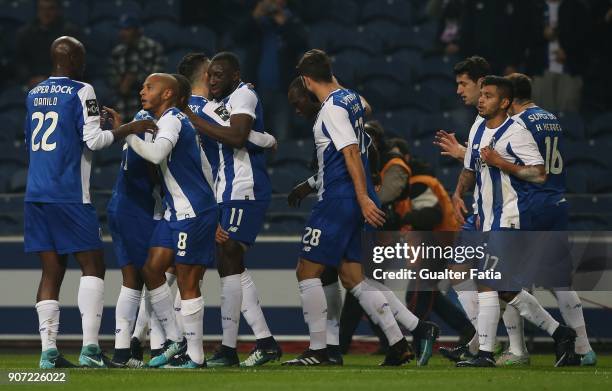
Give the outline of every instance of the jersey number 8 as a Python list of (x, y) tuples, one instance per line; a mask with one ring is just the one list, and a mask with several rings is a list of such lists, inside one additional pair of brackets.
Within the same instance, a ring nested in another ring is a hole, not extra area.
[[(56, 143), (47, 143), (49, 137), (55, 130), (57, 126), (58, 120), (58, 112), (50, 111), (45, 114), (41, 112), (34, 112), (32, 115), (32, 121), (37, 121), (36, 125), (32, 133), (31, 138), (31, 148), (34, 153), (40, 149), (44, 151), (53, 151), (56, 147)], [(35, 141), (36, 137), (40, 131), (46, 120), (50, 119), (51, 123), (43, 134), (42, 139), (39, 144)]]
[(184, 232), (179, 232), (178, 238), (177, 247), (179, 250), (185, 250), (187, 246), (187, 242), (186, 244), (188, 234)]

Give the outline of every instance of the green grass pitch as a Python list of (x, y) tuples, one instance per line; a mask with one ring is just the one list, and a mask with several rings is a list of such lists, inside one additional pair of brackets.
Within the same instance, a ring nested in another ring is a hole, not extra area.
[[(452, 390), (496, 391), (541, 390), (559, 391), (564, 390), (612, 390), (612, 356), (599, 355), (598, 367), (552, 368), (553, 355), (533, 355), (531, 367), (515, 368), (465, 369), (454, 368), (449, 362), (435, 355), (427, 367), (417, 368), (414, 362), (399, 368), (380, 368), (376, 366), (382, 357), (367, 355), (347, 355), (344, 367), (294, 368), (281, 367), (276, 362), (254, 369), (245, 370), (237, 368), (190, 370), (123, 370), (119, 369), (102, 370), (75, 369), (70, 371), (67, 383), (59, 385), (23, 384), (12, 386), (0, 385), (0, 389), (39, 390), (50, 388), (66, 390), (160, 390), (237, 390), (241, 391), (256, 390), (335, 390), (339, 391), (352, 390), (384, 391), (397, 390), (433, 390), (437, 391)], [(15, 369), (37, 369), (38, 356), (34, 354), (0, 354), (0, 371)], [(76, 355), (71, 354), (66, 357), (76, 363)], [(294, 357), (288, 355), (282, 359)]]

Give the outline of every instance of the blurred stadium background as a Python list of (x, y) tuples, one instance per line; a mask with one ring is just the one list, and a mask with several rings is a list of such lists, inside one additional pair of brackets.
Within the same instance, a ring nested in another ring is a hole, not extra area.
[[(343, 85), (357, 90), (368, 99), (374, 110), (373, 118), (379, 120), (387, 132), (407, 139), (412, 147), (412, 153), (428, 163), (448, 190), (453, 189), (460, 168), (454, 160), (442, 157), (432, 143), (434, 132), (439, 129), (455, 131), (461, 141), (465, 140), (475, 113), (464, 106), (457, 96), (452, 66), (463, 56), (478, 54), (478, 41), (486, 37), (497, 40), (499, 58), (489, 58), (499, 74), (509, 66), (524, 71), (520, 59), (502, 57), (504, 43), (531, 39), (521, 23), (532, 0), (468, 0), (456, 2), (416, 0), (305, 0), (288, 2), (289, 9), (299, 20), (305, 42), (296, 51), (313, 47), (325, 49), (332, 56), (336, 74)], [(118, 42), (119, 18), (123, 14), (137, 15), (142, 21), (144, 34), (161, 43), (166, 59), (166, 71), (173, 72), (183, 55), (194, 50), (212, 54), (221, 50), (235, 51), (247, 65), (253, 43), (235, 33), (249, 21), (255, 1), (169, 0), (132, 1), (114, 0), (60, 0), (64, 20), (76, 26), (88, 52), (86, 81), (93, 84), (101, 105), (114, 106), (115, 93), (108, 81), (108, 65), (111, 52)], [(0, 239), (2, 278), (0, 289), (0, 312), (5, 320), (0, 326), (0, 339), (5, 342), (22, 338), (38, 338), (33, 300), (39, 276), (37, 258), (23, 254), (23, 200), (27, 171), (26, 153), (23, 144), (24, 101), (27, 89), (20, 62), (19, 29), (37, 18), (36, 0), (0, 0)], [(567, 181), (572, 230), (610, 230), (612, 226), (612, 102), (606, 86), (612, 66), (611, 60), (612, 24), (599, 14), (602, 9), (609, 13), (610, 1), (565, 0), (585, 5), (587, 30), (582, 38), (580, 56), (584, 56), (582, 100), (579, 110), (558, 112), (566, 136), (564, 162), (568, 175)], [(261, 239), (248, 257), (273, 331), (281, 335), (305, 335), (293, 271), (298, 239), (313, 200), (309, 200), (298, 210), (287, 207), (286, 196), (294, 184), (312, 174), (311, 162), (313, 147), (308, 124), (291, 113), (289, 123), (277, 153), (269, 155), (268, 166), (275, 194)], [(94, 202), (106, 235), (106, 207), (119, 165), (121, 144), (94, 154), (91, 185)], [(612, 338), (610, 323), (612, 301), (608, 292), (583, 292), (587, 326), (593, 338)], [(61, 334), (80, 334), (80, 324), (75, 295), (79, 271), (72, 266), (66, 277), (61, 299), (64, 306)], [(459, 51), (449, 50), (439, 38), (445, 27), (444, 7), (449, 3), (460, 3), (464, 23)], [(112, 249), (107, 240), (106, 255), (108, 261), (106, 306), (101, 334), (112, 335), (114, 305), (120, 284), (120, 275), (114, 263)], [(220, 335), (218, 278), (210, 273), (205, 282), (206, 335)], [(555, 307), (556, 303), (548, 293), (541, 292), (544, 306)], [(263, 105), (277, 105), (263, 96)], [(487, 24), (469, 24), (487, 18)], [(366, 327), (357, 333), (370, 333)], [(278, 130), (266, 125), (273, 134)]]

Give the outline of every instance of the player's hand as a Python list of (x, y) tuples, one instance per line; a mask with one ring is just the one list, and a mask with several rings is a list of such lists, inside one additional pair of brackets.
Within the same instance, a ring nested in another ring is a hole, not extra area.
[(376, 205), (368, 196), (363, 196), (357, 199), (361, 209), (366, 222), (375, 227), (382, 227), (385, 222), (385, 213), (380, 209)]
[(443, 130), (439, 130), (436, 134), (435, 139), (433, 143), (441, 149), (441, 155), (445, 156), (449, 156), (462, 161), (465, 155), (466, 148), (460, 144), (456, 138), (454, 133), (449, 133)]
[(218, 225), (216, 230), (215, 239), (215, 240), (217, 244), (222, 244), (228, 240), (229, 238), (229, 233), (222, 229), (220, 225)]
[(456, 219), (459, 223), (460, 225), (464, 225), (465, 223), (465, 219), (464, 215), (468, 213), (468, 211), (462, 198), (457, 194), (453, 194), (452, 201), (453, 206)]
[(155, 134), (157, 129), (157, 125), (151, 120), (140, 120), (136, 121), (133, 121), (129, 123), (130, 134), (135, 134), (148, 133)]
[(312, 192), (312, 189), (306, 180), (293, 188), (289, 194), (287, 199), (289, 206), (294, 207), (299, 207), (302, 200)]
[(481, 158), (488, 166), (499, 167), (501, 162), (503, 162), (503, 159), (496, 150), (488, 146), (481, 149), (480, 154)]
[(191, 118), (191, 117), (195, 115), (189, 106), (188, 104), (185, 109), (182, 111), (186, 116)]
[(481, 229), (481, 223), (480, 216), (478, 215), (476, 215), (475, 222), (475, 226), (477, 231), (480, 231)]
[(123, 124), (123, 121), (121, 115), (113, 109), (105, 106), (103, 106), (103, 108), (101, 118), (109, 118), (110, 122), (112, 122), (112, 126), (113, 128), (117, 128)]

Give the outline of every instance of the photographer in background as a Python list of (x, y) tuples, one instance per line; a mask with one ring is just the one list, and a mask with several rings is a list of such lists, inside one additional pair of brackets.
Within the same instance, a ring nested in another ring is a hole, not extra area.
[(411, 157), (408, 142), (400, 138), (394, 138), (387, 141), (387, 150), (383, 167), (380, 174), (382, 183), (378, 195), (387, 213), (387, 225), (384, 229), (395, 230), (438, 231), (457, 231), (459, 227), (453, 215), (453, 208), (450, 198), (442, 185), (433, 175), (428, 165)]

